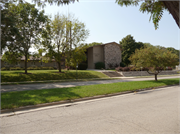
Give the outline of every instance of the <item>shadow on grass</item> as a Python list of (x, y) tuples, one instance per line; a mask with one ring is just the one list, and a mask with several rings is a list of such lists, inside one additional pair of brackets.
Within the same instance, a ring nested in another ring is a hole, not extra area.
[(175, 78), (173, 79), (161, 79), (157, 81), (153, 80), (155, 81), (152, 80), (148, 82), (152, 82), (151, 81), (153, 82), (158, 83), (163, 83), (167, 85), (171, 85), (178, 84), (180, 79), (179, 78)]
[(18, 74), (17, 72), (12, 72), (13, 75), (9, 74), (1, 74), (1, 81), (4, 82), (13, 82), (30, 81), (35, 81), (52, 80), (59, 80), (70, 79), (74, 79), (78, 78), (79, 79), (96, 78), (101, 78), (101, 77), (95, 74), (93, 74), (90, 72), (77, 72), (79, 73), (74, 72), (58, 73), (54, 73), (57, 71), (52, 71), (52, 73), (42, 73), (44, 72), (37, 73), (33, 72), (35, 73), (29, 71), (28, 73), (33, 73), (31, 74), (27, 74), (29, 75), (23, 74), (19, 74), (23, 72), (20, 72), (18, 70)]
[(75, 90), (76, 90), (77, 87), (72, 87), (74, 88), (63, 88), (49, 89), (39, 90), (23, 91), (4, 93), (1, 94), (1, 109), (8, 109), (15, 108), (23, 106), (33, 105), (45, 103), (54, 102), (64, 100), (69, 100), (78, 98), (82, 98), (82, 96), (72, 91)]

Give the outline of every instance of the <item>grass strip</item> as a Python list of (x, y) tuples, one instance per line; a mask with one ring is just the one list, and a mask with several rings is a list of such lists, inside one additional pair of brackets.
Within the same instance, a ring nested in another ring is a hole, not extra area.
[(65, 100), (70, 100), (79, 98), (90, 97), (100, 95), (116, 93), (126, 91), (133, 91), (139, 89), (150, 88), (169, 85), (179, 84), (179, 78), (175, 78), (177, 79), (164, 79), (156, 81), (150, 80), (152, 81), (139, 81), (127, 82), (123, 82), (108, 84), (103, 84), (93, 85), (81, 86), (66, 88), (61, 88), (47, 89), (39, 90), (19, 91), (5, 93), (1, 93), (1, 109), (11, 109), (21, 107), (21, 106), (34, 105), (45, 103), (60, 101)]

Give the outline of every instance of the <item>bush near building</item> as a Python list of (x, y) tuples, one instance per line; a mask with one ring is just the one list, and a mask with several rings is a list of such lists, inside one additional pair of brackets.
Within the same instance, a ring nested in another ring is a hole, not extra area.
[(95, 64), (95, 69), (104, 69), (105, 68), (105, 64), (102, 62), (98, 62), (96, 63)]

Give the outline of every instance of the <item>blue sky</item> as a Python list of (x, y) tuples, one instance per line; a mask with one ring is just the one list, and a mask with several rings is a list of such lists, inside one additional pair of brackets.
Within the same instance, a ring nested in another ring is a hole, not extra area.
[(60, 6), (52, 5), (48, 5), (44, 8), (45, 14), (53, 16), (58, 13), (66, 14), (71, 13), (75, 15), (75, 17), (79, 19), (79, 21), (86, 23), (86, 28), (90, 30), (90, 34), (85, 43), (97, 42), (101, 42), (106, 43), (114, 41), (118, 43), (125, 37), (130, 34), (132, 35), (137, 42), (139, 41), (149, 43), (153, 45), (158, 45), (166, 47), (173, 47), (179, 50), (179, 29), (171, 14), (169, 14), (166, 10), (159, 24), (159, 27), (156, 31), (152, 22), (153, 21), (149, 21), (150, 14), (139, 12), (139, 6), (135, 7), (135, 6), (122, 7), (116, 4), (114, 0), (78, 0), (80, 1), (73, 4), (66, 5)]

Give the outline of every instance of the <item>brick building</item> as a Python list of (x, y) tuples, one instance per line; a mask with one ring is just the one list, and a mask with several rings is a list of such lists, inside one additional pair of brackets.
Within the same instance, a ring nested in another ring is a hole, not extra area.
[(120, 45), (118, 43), (114, 42), (109, 42), (111, 43), (108, 43), (100, 45), (93, 46), (88, 48), (87, 51), (87, 57), (88, 69), (94, 69), (95, 67), (95, 63), (100, 62), (106, 63), (105, 64), (105, 69), (107, 69), (111, 66), (119, 66), (121, 61), (121, 52)]

